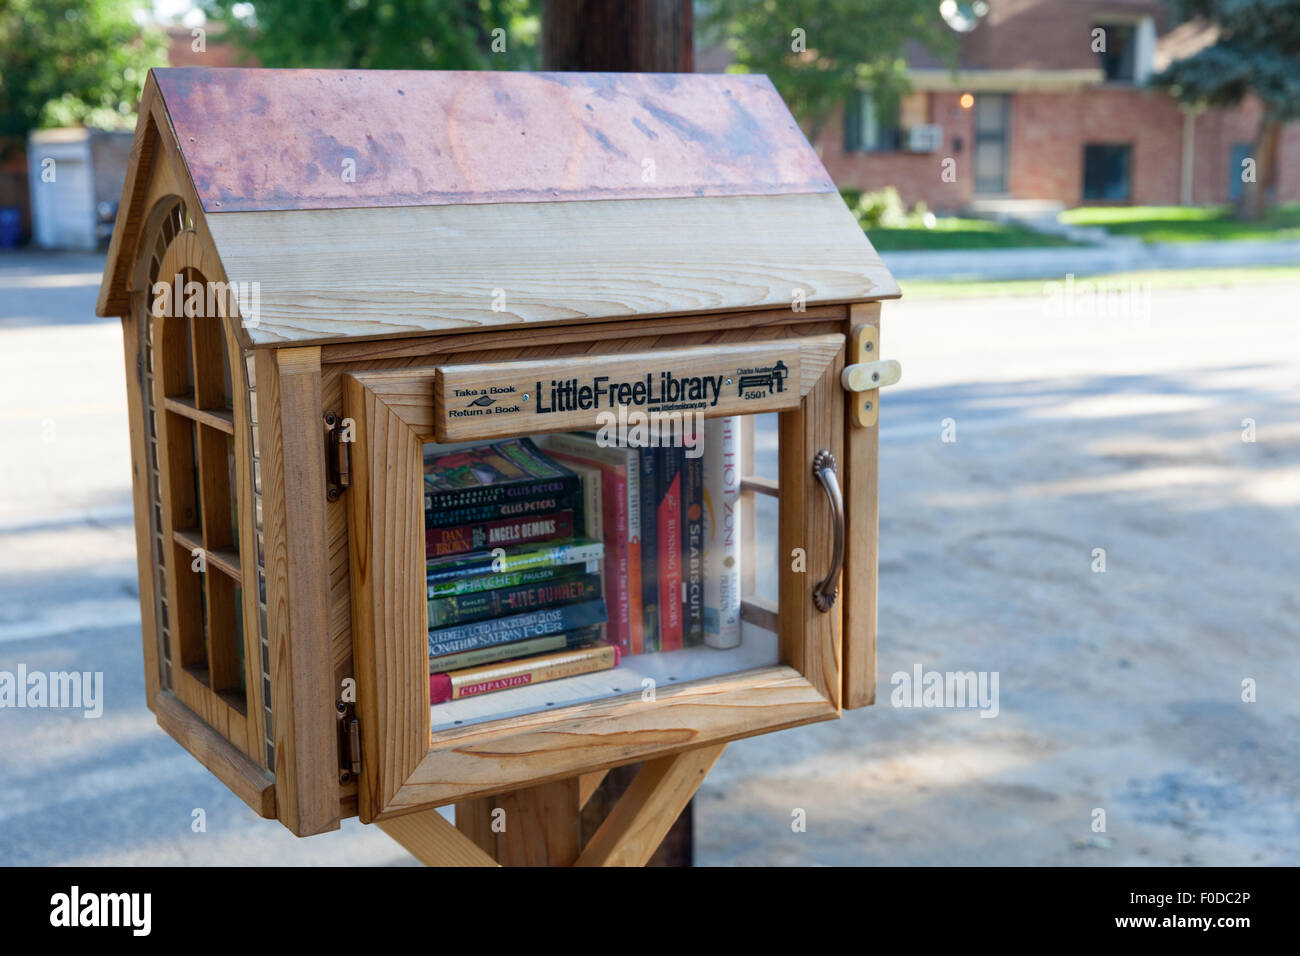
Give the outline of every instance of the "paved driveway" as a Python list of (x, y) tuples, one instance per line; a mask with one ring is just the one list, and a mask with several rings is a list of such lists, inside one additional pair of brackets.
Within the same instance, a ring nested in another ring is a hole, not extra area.
[[(1300, 340), (1295, 321), (1300, 287), (1264, 286), (1246, 290), (1151, 293), (1149, 315), (1060, 318), (1046, 298), (887, 305), (882, 353), (904, 363), (904, 381), (884, 397), (882, 438), (880, 704), (837, 722), (732, 744), (700, 792), (696, 833), (700, 863), (1300, 863), (1300, 596)], [(94, 721), (66, 711), (0, 710), (0, 863), (408, 863), (387, 836), (351, 821), (338, 833), (301, 841), (258, 819), (157, 728), (143, 704), (120, 331), (91, 315), (102, 260), (92, 256), (0, 255), (0, 670), (103, 670), (107, 683), (104, 716)], [(891, 707), (891, 674), (922, 670), (997, 672), (998, 716), (988, 720), (972, 709)], [(1242, 702), (1244, 678), (1257, 680), (1257, 702)], [(1254, 419), (1257, 441), (1242, 442), (1242, 419)], [(190, 830), (195, 808), (205, 810), (206, 833)], [(1093, 572), (1096, 548), (1105, 548), (1106, 572)], [(806, 814), (806, 833), (791, 830), (794, 811)], [(1105, 833), (1091, 830), (1097, 808), (1106, 812)]]

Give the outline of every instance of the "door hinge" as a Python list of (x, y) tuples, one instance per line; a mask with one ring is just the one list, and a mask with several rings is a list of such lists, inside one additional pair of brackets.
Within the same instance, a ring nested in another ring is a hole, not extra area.
[(327, 430), (326, 435), (327, 480), (326, 495), (328, 501), (337, 501), (343, 492), (350, 487), (350, 443), (346, 434), (345, 420), (331, 410), (324, 414), (324, 422)]
[(339, 778), (341, 783), (348, 783), (359, 775), (361, 768), (361, 735), (359, 718), (356, 718), (354, 705), (339, 699), (335, 704), (338, 717), (339, 757), (340, 773)]

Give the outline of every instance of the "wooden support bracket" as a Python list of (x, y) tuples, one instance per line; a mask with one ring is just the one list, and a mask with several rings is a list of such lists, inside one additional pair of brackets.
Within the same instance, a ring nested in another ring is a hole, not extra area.
[(422, 862), (431, 866), (498, 866), (496, 860), (482, 849), (476, 842), (440, 815), (436, 809), (429, 809), (378, 822), (378, 827), (395, 840)]
[[(558, 865), (597, 866), (645, 866), (721, 754), (724, 743), (665, 756), (645, 764), (584, 849), (578, 846), (578, 813), (608, 771), (595, 772), (489, 798), (481, 798), (456, 804), (456, 825), (447, 822), (434, 808), (378, 821), (377, 826), (428, 866)], [(493, 815), (502, 812), (503, 831), (493, 831)]]

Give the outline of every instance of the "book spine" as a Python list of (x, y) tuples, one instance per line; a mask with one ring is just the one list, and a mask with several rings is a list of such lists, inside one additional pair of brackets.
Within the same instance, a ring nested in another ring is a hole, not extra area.
[(521, 660), (482, 666), (447, 674), (430, 674), (430, 691), (431, 703), (437, 703), (569, 677), (612, 669), (617, 666), (620, 656), (618, 648), (611, 645), (600, 645), (593, 647), (562, 651)]
[(563, 634), (549, 635), (524, 641), (442, 656), (429, 659), (429, 673), (442, 673), (535, 654), (555, 651), (578, 646), (595, 638), (590, 632), (579, 632), (575, 634)]
[(607, 617), (603, 599), (555, 608), (547, 608), (508, 617), (500, 617), (432, 630), (428, 631), (428, 657), (434, 657), (529, 639), (604, 623)]
[(585, 566), (557, 565), (496, 574), (477, 575), (427, 584), (427, 596), (429, 600), (472, 594), (499, 589), (568, 579), (582, 573)]
[(609, 637), (625, 653), (631, 653), (630, 622), (631, 607), (628, 544), (628, 508), (626, 472), (625, 466), (615, 466), (607, 459), (586, 458), (584, 446), (579, 446), (571, 453), (560, 450), (568, 445), (550, 446), (547, 451), (554, 459), (574, 465), (598, 468), (601, 475), (601, 510), (604, 542), (606, 546), (605, 571), (605, 593), (610, 621), (608, 628)]
[(626, 588), (628, 596), (629, 642), (628, 653), (639, 654), (644, 650), (641, 563), (642, 540), (641, 521), (641, 485), (638, 456), (635, 449), (628, 449), (625, 456), (626, 466), (625, 508), (626, 512), (627, 562)]
[(694, 457), (687, 455), (683, 462), (682, 498), (683, 547), (682, 552), (683, 600), (683, 645), (688, 647), (704, 644), (703, 607), (704, 603), (703, 500), (703, 454)]
[(599, 599), (601, 595), (600, 577), (594, 574), (547, 582), (434, 599), (428, 602), (428, 627), (433, 629), (495, 617), (513, 615), (536, 609), (561, 606)]
[(528, 516), (478, 524), (426, 529), (426, 554), (435, 557), (557, 538), (571, 537), (574, 530), (574, 511), (566, 511), (544, 516)]
[(481, 485), (457, 489), (425, 492), (425, 506), (426, 516), (434, 512), (476, 507), (497, 506), (515, 504), (525, 508), (530, 502), (542, 499), (573, 500), (580, 492), (580, 478), (572, 473), (550, 477), (497, 484)]
[(431, 559), (426, 564), (426, 580), (429, 587), (441, 586), (449, 582), (460, 582), (477, 575), (501, 574), (538, 568), (586, 564), (604, 560), (604, 543), (588, 541), (578, 541), (558, 544), (536, 545), (503, 555), (485, 553)]
[(652, 653), (660, 650), (659, 621), (658, 525), (657, 449), (641, 448), (638, 454), (641, 500), (640, 514), (641, 522), (641, 574), (643, 610), (643, 652)]
[(705, 564), (705, 643), (712, 647), (724, 649), (739, 646), (741, 642), (740, 543), (740, 519), (739, 419), (734, 417), (706, 420), (704, 471), (705, 505), (704, 511), (706, 522), (704, 532)]
[(681, 491), (683, 453), (679, 446), (660, 449), (659, 498), (658, 507), (660, 651), (676, 650), (682, 648), (682, 550)]
[(481, 504), (463, 507), (438, 509), (430, 506), (430, 495), (425, 495), (425, 529), (480, 523), (574, 509), (579, 505), (574, 495), (546, 495), (524, 500), (510, 500), (495, 504)]

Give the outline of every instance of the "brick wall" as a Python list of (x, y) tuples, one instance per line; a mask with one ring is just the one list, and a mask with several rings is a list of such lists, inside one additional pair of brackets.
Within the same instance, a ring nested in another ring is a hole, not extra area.
[[(1126, 87), (1097, 87), (1070, 93), (1013, 93), (1009, 128), (1008, 187), (1013, 198), (1057, 200), (1069, 207), (1083, 204), (1083, 145), (1131, 143), (1130, 200), (1133, 205), (1179, 204), (1181, 198), (1183, 113), (1169, 94)], [(841, 117), (827, 127), (816, 143), (830, 175), (842, 187), (870, 191), (894, 185), (909, 206), (921, 200), (937, 212), (956, 212), (966, 207), (973, 195), (972, 169), (973, 111), (960, 109), (957, 93), (933, 93), (929, 98), (930, 120), (944, 127), (944, 148), (933, 154), (885, 153), (844, 153)], [(1193, 203), (1227, 202), (1232, 144), (1253, 141), (1259, 119), (1258, 104), (1250, 101), (1235, 109), (1206, 111), (1196, 118)], [(1279, 149), (1278, 196), (1282, 202), (1300, 201), (1300, 122), (1287, 126)], [(957, 182), (945, 184), (940, 177), (944, 157), (956, 160)]]
[[(845, 154), (841, 114), (818, 137), (817, 148), (830, 175), (840, 187), (871, 191), (894, 185), (909, 207), (921, 200), (936, 212), (957, 212), (967, 206), (972, 196), (973, 183), (970, 164), (973, 140), (973, 111), (961, 109), (957, 93), (937, 93), (929, 96), (929, 122), (941, 124), (944, 131), (944, 146), (936, 153), (922, 154), (891, 152)], [(945, 183), (941, 177), (944, 158), (954, 158), (957, 178), (953, 183)]]

